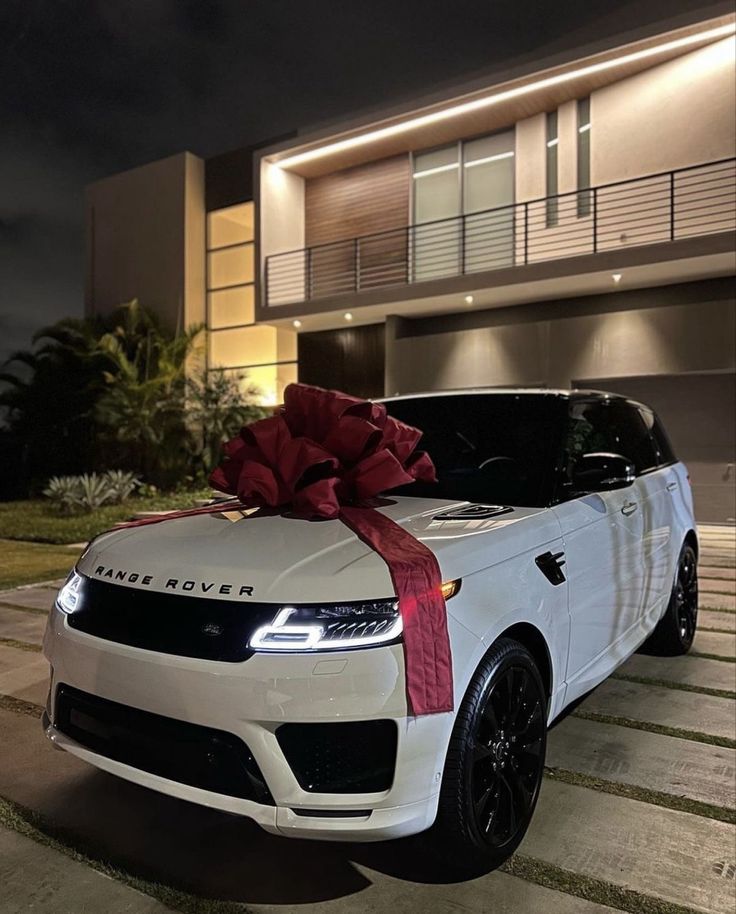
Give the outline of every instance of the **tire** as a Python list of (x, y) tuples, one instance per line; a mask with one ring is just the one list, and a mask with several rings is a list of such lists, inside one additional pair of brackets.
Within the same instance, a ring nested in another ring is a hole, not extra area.
[(679, 556), (676, 577), (671, 596), (666, 611), (644, 646), (645, 652), (663, 656), (673, 656), (685, 654), (690, 650), (695, 636), (697, 626), (698, 596), (697, 557), (694, 549), (687, 541), (683, 546)]
[(503, 637), (494, 644), (474, 675), (459, 709), (450, 742), (442, 779), (437, 820), (426, 836), (431, 850), (442, 862), (445, 869), (469, 875), (487, 872), (499, 866), (515, 851), (525, 834), (536, 805), (544, 769), (547, 731), (547, 698), (540, 674), (530, 653), (518, 642)]

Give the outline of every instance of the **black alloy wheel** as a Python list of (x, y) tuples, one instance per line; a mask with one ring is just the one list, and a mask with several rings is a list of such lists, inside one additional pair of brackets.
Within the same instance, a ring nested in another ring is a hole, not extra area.
[(493, 849), (500, 849), (513, 840), (528, 818), (539, 787), (539, 773), (542, 769), (546, 727), (545, 700), (527, 665), (515, 664), (505, 669), (504, 674), (491, 683), (472, 735), (472, 755), (470, 787), (476, 830)]
[(522, 645), (510, 639), (500, 639), (493, 646), (474, 675), (458, 712), (449, 747), (442, 783), (437, 820), (428, 834), (432, 848), (448, 867), (469, 874), (489, 871), (504, 862), (517, 848), (528, 828), (538, 797), (544, 770), (547, 729), (547, 696), (534, 659)]
[(685, 542), (679, 556), (675, 580), (669, 603), (662, 618), (643, 647), (643, 652), (666, 656), (686, 654), (691, 648), (696, 633), (698, 613), (698, 586), (697, 557), (692, 544)]

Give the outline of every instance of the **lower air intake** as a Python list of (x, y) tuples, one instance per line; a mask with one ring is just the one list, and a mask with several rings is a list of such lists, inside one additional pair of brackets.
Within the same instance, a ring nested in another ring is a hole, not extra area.
[(325, 793), (368, 793), (388, 790), (393, 782), (397, 745), (397, 728), (395, 722), (388, 720), (309, 724), (283, 724), (276, 731), (277, 741), (300, 786), (306, 791)]
[(275, 805), (260, 770), (247, 745), (237, 736), (223, 731), (173, 719), (123, 705), (62, 684), (57, 689), (54, 722), (56, 728), (76, 742), (97, 754), (167, 779), (224, 795), (247, 799), (266, 805)]

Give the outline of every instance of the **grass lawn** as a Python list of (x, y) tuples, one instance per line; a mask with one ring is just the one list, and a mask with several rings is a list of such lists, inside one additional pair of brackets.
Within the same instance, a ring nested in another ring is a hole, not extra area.
[(37, 543), (20, 542), (0, 539), (0, 553), (2, 557), (0, 564), (0, 590), (66, 576), (77, 558), (77, 552), (66, 547)]
[(135, 512), (186, 508), (194, 506), (197, 499), (210, 496), (212, 491), (208, 489), (200, 492), (188, 492), (176, 494), (164, 494), (149, 498), (132, 498), (119, 505), (104, 506), (88, 514), (65, 516), (57, 514), (48, 501), (42, 499), (7, 502), (0, 503), (0, 539), (29, 541), (38, 543), (59, 544), (85, 543), (98, 534), (109, 529), (116, 523), (130, 518)]

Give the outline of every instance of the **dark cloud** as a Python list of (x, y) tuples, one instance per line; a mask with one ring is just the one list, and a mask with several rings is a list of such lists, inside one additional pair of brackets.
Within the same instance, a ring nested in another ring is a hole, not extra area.
[(390, 104), (443, 87), (481, 70), (498, 70), (509, 62), (533, 61), (566, 46), (588, 44), (651, 22), (711, 7), (693, 0), (566, 0), (514, 0), (252, 0), (6, 0), (0, 7), (0, 182), (0, 353), (27, 341), (31, 330), (64, 314), (80, 314), (83, 276), (81, 202), (83, 185), (102, 176), (185, 149), (207, 156), (371, 107)]

